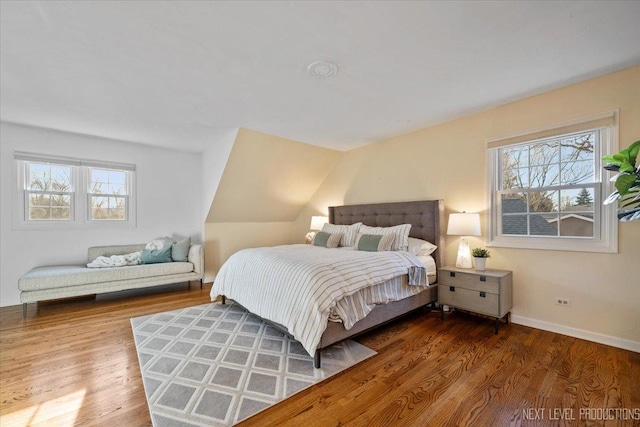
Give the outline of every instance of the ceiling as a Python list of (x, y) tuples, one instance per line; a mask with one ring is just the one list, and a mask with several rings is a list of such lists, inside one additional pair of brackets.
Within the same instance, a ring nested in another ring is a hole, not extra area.
[[(640, 1), (483, 1), (259, 2), (149, 1), (1, 1), (0, 6), (0, 120), (198, 152), (204, 150), (232, 129), (245, 128), (343, 151), (398, 135), (562, 86), (640, 64)], [(321, 80), (306, 73), (309, 64), (317, 60), (330, 60), (338, 66), (337, 76)]]

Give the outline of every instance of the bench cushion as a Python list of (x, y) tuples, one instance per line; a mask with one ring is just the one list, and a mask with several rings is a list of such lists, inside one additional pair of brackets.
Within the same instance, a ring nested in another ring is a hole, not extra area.
[(121, 267), (95, 269), (80, 265), (36, 267), (21, 277), (18, 282), (18, 288), (22, 291), (30, 291), (82, 285), (153, 277), (192, 272), (195, 266), (190, 262), (173, 262), (169, 263), (141, 265)]

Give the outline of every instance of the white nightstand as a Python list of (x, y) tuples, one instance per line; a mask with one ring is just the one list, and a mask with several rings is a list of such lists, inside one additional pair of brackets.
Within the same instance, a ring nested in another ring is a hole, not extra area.
[(453, 267), (444, 267), (439, 270), (438, 281), (438, 302), (441, 308), (441, 316), (444, 320), (443, 305), (447, 305), (471, 312), (490, 316), (495, 318), (495, 333), (498, 334), (499, 320), (505, 318), (509, 323), (509, 314), (512, 307), (512, 272), (505, 270), (488, 269), (484, 271), (478, 271), (471, 269), (465, 269)]

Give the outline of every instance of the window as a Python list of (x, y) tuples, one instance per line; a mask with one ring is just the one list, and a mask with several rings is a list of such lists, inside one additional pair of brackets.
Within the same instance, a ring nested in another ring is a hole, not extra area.
[(130, 165), (37, 155), (29, 153), (14, 153), (18, 172), (17, 195), (18, 202), (14, 214), (14, 226), (21, 228), (44, 228), (66, 226), (75, 227), (90, 224), (115, 224), (135, 225), (135, 202), (134, 193), (135, 165)]
[(128, 172), (120, 170), (97, 168), (88, 168), (89, 183), (88, 204), (90, 208), (89, 214), (90, 220), (99, 221), (109, 220), (114, 221), (127, 221), (128, 193)]
[(617, 252), (617, 223), (614, 209), (601, 203), (611, 189), (605, 176), (600, 159), (606, 153), (615, 151), (615, 122), (616, 114), (612, 112), (542, 130), (489, 141), (489, 194), (491, 209), (489, 220), (489, 246), (605, 252)]
[(63, 165), (25, 162), (27, 180), (25, 187), (26, 216), (29, 221), (69, 221), (73, 219), (72, 212), (74, 193), (72, 166)]

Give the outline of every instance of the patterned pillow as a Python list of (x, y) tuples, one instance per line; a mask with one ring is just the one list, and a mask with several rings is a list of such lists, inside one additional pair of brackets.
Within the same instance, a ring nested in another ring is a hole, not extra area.
[(372, 252), (383, 251), (390, 251), (392, 246), (395, 235), (393, 234), (379, 235), (363, 234), (359, 234), (356, 243), (356, 249), (360, 251), (368, 251)]
[(361, 225), (363, 223), (357, 223), (350, 225), (338, 225), (327, 223), (322, 227), (322, 232), (333, 234), (336, 233), (342, 233), (343, 235), (341, 240), (339, 246), (347, 247), (351, 247), (355, 246), (355, 242)]
[(324, 247), (329, 248), (337, 248), (343, 236), (343, 233), (336, 233), (332, 234), (320, 231), (320, 232), (316, 233), (312, 242), (312, 245)]
[(372, 227), (364, 225), (361, 226), (359, 232), (363, 234), (382, 235), (392, 234), (395, 236), (391, 250), (394, 251), (407, 251), (409, 246), (408, 239), (409, 233), (411, 228), (411, 224), (404, 224), (390, 227)]
[(168, 263), (173, 261), (171, 257), (173, 242), (169, 237), (155, 239), (146, 244), (141, 254), (141, 260), (142, 264)]

